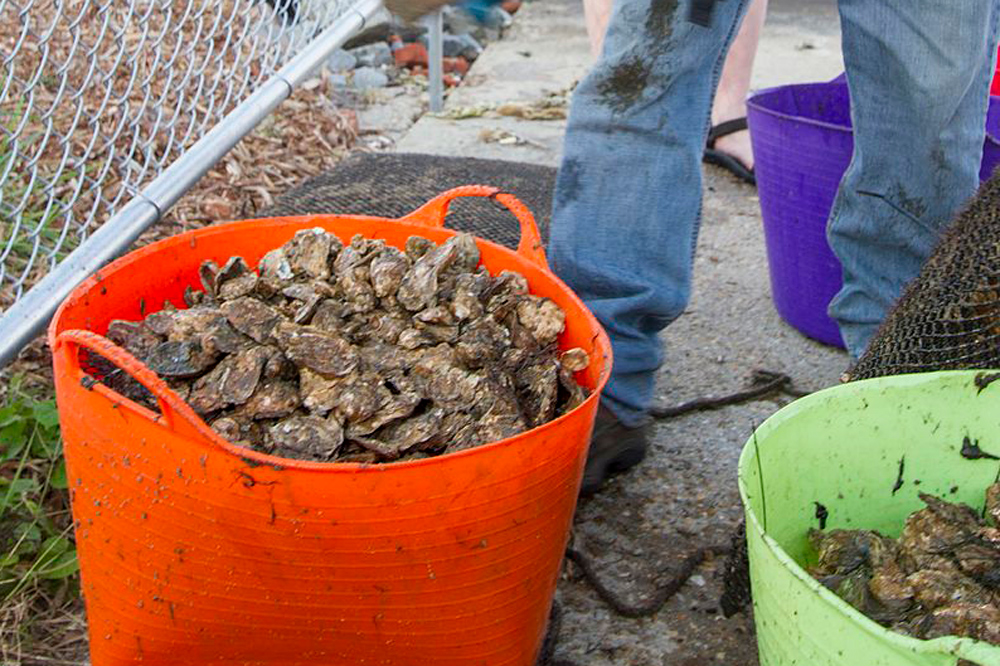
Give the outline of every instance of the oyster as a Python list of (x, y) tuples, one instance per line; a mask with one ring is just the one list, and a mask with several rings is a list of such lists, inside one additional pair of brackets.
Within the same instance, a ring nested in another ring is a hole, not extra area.
[(357, 367), (359, 359), (356, 348), (340, 336), (314, 327), (283, 323), (279, 324), (275, 333), (279, 346), (287, 358), (300, 367), (305, 367), (320, 374), (334, 376), (343, 376), (353, 371)]
[(330, 419), (323, 419), (313, 416), (294, 416), (285, 419), (271, 426), (267, 432), (267, 439), (273, 454), (290, 458), (312, 460), (327, 460), (333, 457), (343, 442), (343, 431), (339, 423)]
[(410, 262), (406, 254), (395, 248), (387, 247), (372, 259), (370, 267), (370, 279), (375, 295), (381, 299), (395, 295), (406, 273), (410, 267)]
[(526, 328), (540, 345), (544, 346), (555, 342), (558, 335), (562, 333), (565, 327), (565, 314), (552, 300), (530, 295), (521, 299), (517, 304), (517, 315), (519, 323)]
[(215, 354), (202, 349), (201, 343), (195, 339), (191, 341), (167, 341), (158, 345), (149, 352), (145, 358), (145, 362), (151, 369), (162, 377), (171, 378), (189, 378), (197, 376), (209, 369), (213, 364), (216, 358)]
[(188, 400), (196, 412), (203, 414), (215, 411), (229, 405), (237, 405), (245, 403), (255, 391), (266, 363), (272, 355), (272, 351), (264, 347), (256, 347), (227, 357), (208, 373), (195, 382)]
[(254, 420), (276, 418), (292, 415), (301, 404), (301, 397), (297, 386), (294, 382), (283, 380), (275, 380), (261, 383), (254, 392), (237, 411), (237, 415), (242, 418)]
[(280, 313), (268, 305), (256, 299), (249, 297), (242, 297), (222, 304), (221, 309), (231, 325), (238, 331), (248, 336), (257, 342), (263, 344), (269, 341), (273, 330), (281, 319)]
[[(283, 246), (284, 254), (292, 271), (296, 275), (303, 275), (316, 279), (325, 279), (329, 277), (330, 273), (329, 257), (331, 250), (332, 243), (335, 238), (322, 229), (318, 228), (300, 230)], [(336, 247), (339, 251), (339, 240)]]
[(259, 278), (257, 274), (251, 270), (242, 257), (234, 256), (221, 268), (217, 276), (218, 288), (218, 297), (222, 300), (231, 300), (250, 295), (255, 291)]
[(110, 322), (106, 337), (115, 343), (123, 347), (133, 355), (140, 359), (144, 359), (151, 351), (163, 341), (162, 337), (156, 334), (141, 322), (132, 322), (121, 320), (114, 320)]
[(434, 248), (416, 260), (404, 276), (397, 291), (397, 300), (403, 307), (412, 312), (421, 310), (435, 303), (437, 299), (439, 274), (452, 265), (460, 255), (460, 244), (457, 239), (462, 236), (456, 236), (440, 246)]
[[(237, 255), (221, 264), (205, 261), (197, 275), (202, 289), (186, 288), (183, 310), (169, 305), (137, 322), (113, 321), (107, 336), (146, 362), (222, 436), (239, 445), (291, 458), (369, 462), (416, 459), (507, 438), (548, 421), (584, 402), (588, 393), (572, 376), (589, 366), (589, 355), (579, 348), (560, 353), (555, 344), (566, 320), (553, 301), (529, 294), (527, 279), (507, 270), (494, 277), (480, 264), (480, 249), (473, 237), (459, 233), (441, 245), (413, 236), (403, 250), (357, 235), (347, 245), (321, 228), (301, 229), (287, 243), (266, 253), (255, 267)], [(984, 532), (965, 545), (955, 570), (973, 581), (984, 577), (986, 567), (976, 564), (1000, 542), (1000, 531), (995, 536)]]
[[(821, 582), (875, 621), (907, 635), (928, 639), (947, 635), (964, 636), (1000, 644), (1000, 530), (985, 523), (978, 513), (967, 505), (951, 503), (928, 494), (920, 494), (926, 507), (909, 515), (898, 542), (865, 530), (811, 531), (810, 539), (818, 556), (818, 563), (809, 571)], [(996, 483), (986, 491), (986, 514), (993, 518), (1000, 487)]]

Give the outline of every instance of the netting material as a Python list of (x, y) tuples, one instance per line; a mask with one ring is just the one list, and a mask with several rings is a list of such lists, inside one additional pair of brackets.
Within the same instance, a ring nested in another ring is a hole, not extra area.
[[(393, 218), (405, 216), (442, 192), (458, 186), (476, 184), (495, 186), (518, 197), (534, 215), (543, 241), (547, 241), (556, 172), (554, 168), (523, 163), (473, 158), (458, 158), (419, 154), (395, 153), (391, 154), (356, 154), (341, 162), (336, 168), (309, 180), (284, 194), (270, 207), (260, 212), (260, 217), (322, 213), (363, 214)], [(501, 206), (487, 199), (469, 198), (455, 200), (447, 223), (450, 228), (468, 232), (509, 247), (516, 247), (519, 236), (518, 226), (513, 216)]]
[(5, 309), (31, 285), (247, 96), (309, 43), (318, 30), (335, 21), (349, 4), (343, 0), (155, 0), (23, 0), (0, 0), (0, 135), (0, 308)]
[(888, 375), (955, 369), (977, 369), (1000, 368), (1000, 173), (982, 185), (978, 193), (953, 222), (915, 280), (910, 283), (873, 338), (863, 356), (847, 374), (849, 381)]

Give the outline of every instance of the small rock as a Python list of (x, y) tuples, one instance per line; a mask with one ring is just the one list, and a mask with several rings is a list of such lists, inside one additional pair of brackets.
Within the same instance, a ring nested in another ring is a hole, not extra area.
[(388, 85), (389, 81), (388, 75), (378, 69), (366, 66), (356, 69), (353, 76), (353, 84), (356, 89), (360, 91), (382, 88)]
[(464, 57), (458, 56), (460, 57), (449, 57), (443, 58), (443, 71), (447, 73), (454, 73), (463, 76), (469, 71), (469, 62)]
[[(443, 57), (464, 57), (470, 62), (475, 60), (482, 53), (483, 49), (481, 45), (475, 38), (468, 34), (453, 35), (445, 34), (442, 41), (443, 51)], [(426, 35), (420, 38), (420, 42), (426, 47), (428, 43)]]
[(333, 72), (340, 72), (352, 70), (357, 66), (357, 59), (355, 55), (343, 49), (336, 49), (327, 60), (327, 67)]
[(329, 77), (330, 84), (335, 88), (346, 88), (349, 82), (347, 76), (343, 74), (335, 73)]
[(497, 29), (505, 29), (511, 26), (513, 22), (512, 16), (499, 6), (494, 5), (487, 9), (483, 15), (482, 20), (483, 25), (488, 28)]
[(428, 54), (427, 49), (423, 44), (417, 43), (412, 43), (400, 47), (394, 51), (394, 59), (397, 67), (428, 66)]
[(474, 18), (466, 9), (453, 5), (445, 5), (442, 9), (443, 28), (445, 32), (454, 35), (466, 34), (474, 31), (479, 23)]
[(361, 68), (366, 67), (379, 67), (383, 65), (391, 65), (393, 62), (393, 56), (389, 45), (385, 42), (377, 42), (355, 48), (346, 52), (355, 58), (357, 67)]

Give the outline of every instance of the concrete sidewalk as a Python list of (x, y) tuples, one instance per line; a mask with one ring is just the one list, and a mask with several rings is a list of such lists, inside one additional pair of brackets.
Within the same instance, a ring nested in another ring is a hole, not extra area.
[[(613, 481), (598, 497), (580, 503), (574, 537), (576, 546), (596, 561), (607, 584), (633, 603), (641, 603), (687, 554), (704, 545), (726, 542), (741, 514), (736, 484), (736, 460), (751, 430), (784, 403), (786, 399), (736, 406), (658, 423), (650, 456), (636, 470)], [(694, 294), (688, 311), (663, 334), (668, 360), (659, 377), (659, 402), (672, 405), (697, 397), (725, 394), (744, 387), (752, 370), (762, 368), (789, 373), (799, 388), (811, 390), (835, 384), (849, 361), (843, 352), (815, 343), (780, 321), (772, 305), (757, 191), (723, 172), (706, 166), (704, 215), (696, 263)], [(565, 614), (556, 656), (586, 666), (633, 664), (637, 666), (696, 665), (750, 666), (758, 662), (749, 618), (722, 619), (718, 607), (720, 561), (708, 563), (656, 616), (636, 620), (617, 616), (569, 566), (557, 594)], [(513, 102), (531, 102), (570, 88), (585, 72), (591, 60), (579, 0), (535, 0), (524, 5), (507, 37), (488, 48), (472, 69), (467, 82), (450, 95), (445, 110)], [(507, 117), (477, 117), (460, 120), (423, 116), (398, 143), (398, 151), (484, 157), (558, 166), (565, 121), (529, 121)], [(838, 23), (833, 3), (774, 0), (754, 73), (754, 88), (790, 82), (831, 79), (841, 71)], [(525, 143), (510, 145), (483, 142), (483, 132), (517, 137)]]

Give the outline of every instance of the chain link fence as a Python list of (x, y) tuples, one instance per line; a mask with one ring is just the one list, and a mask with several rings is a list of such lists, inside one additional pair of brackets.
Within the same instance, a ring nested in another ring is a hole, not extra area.
[[(28, 290), (127, 204), (183, 154), (283, 69), (299, 61), (319, 41), (326, 54), (360, 27), (379, 4), (368, 2), (363, 12), (346, 0), (0, 0), (0, 312), (7, 312)], [(354, 9), (354, 22), (332, 41), (319, 39), (346, 20)], [(260, 104), (275, 105), (289, 93), (295, 77), (280, 77), (288, 86)], [(310, 68), (323, 61), (324, 54), (308, 59)], [(250, 131), (256, 121), (237, 130)]]

